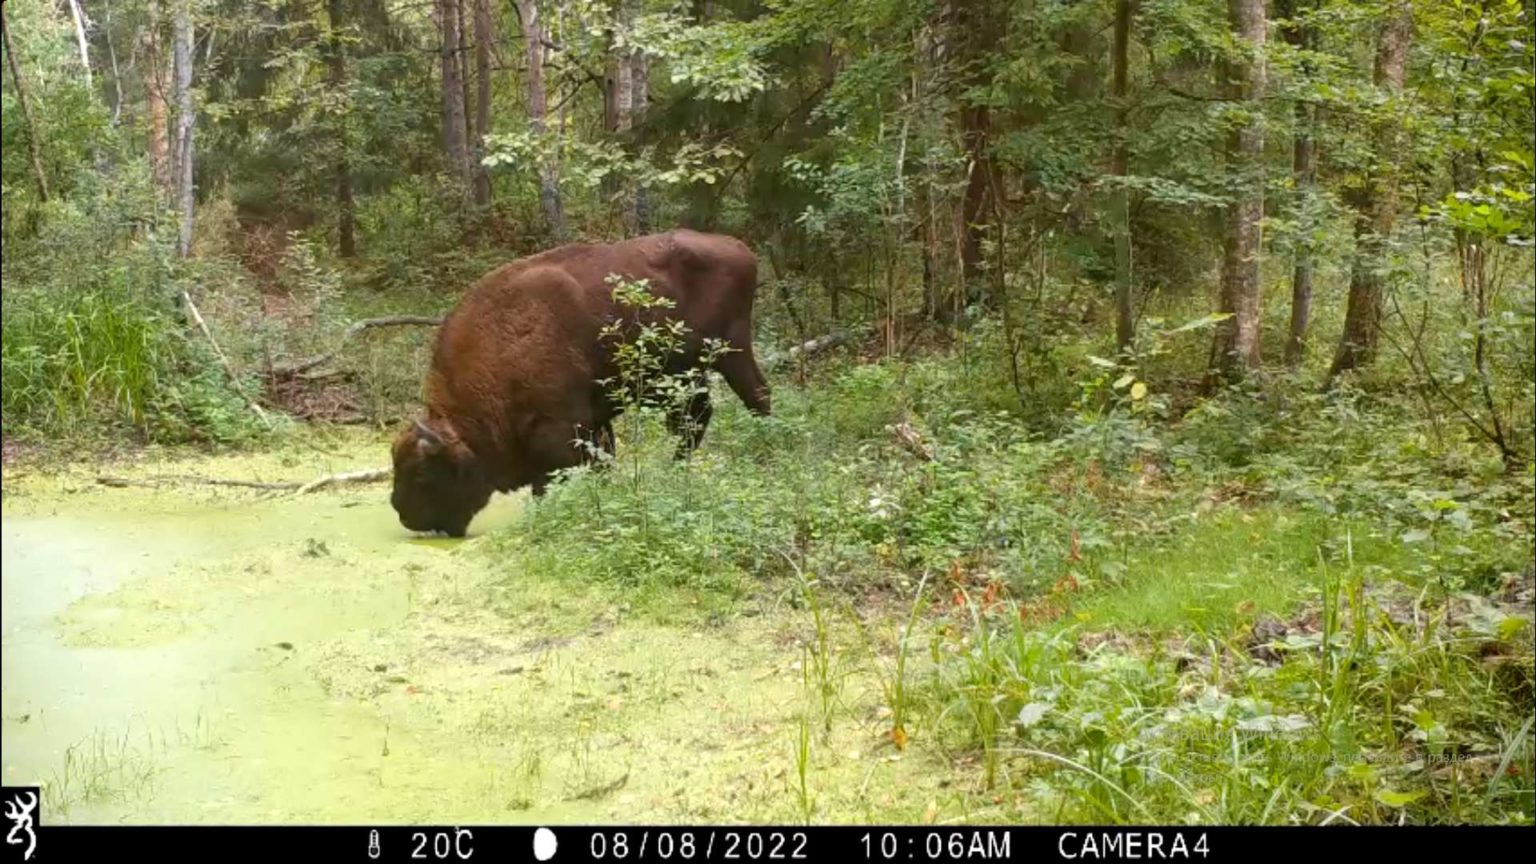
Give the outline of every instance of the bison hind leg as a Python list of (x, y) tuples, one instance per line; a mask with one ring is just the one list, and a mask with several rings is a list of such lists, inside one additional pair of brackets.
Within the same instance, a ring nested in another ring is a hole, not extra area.
[(674, 458), (680, 460), (688, 457), (702, 442), (713, 412), (707, 377), (699, 374), (695, 383), (697, 388), (683, 404), (672, 407), (667, 414), (667, 426), (670, 432), (680, 438)]

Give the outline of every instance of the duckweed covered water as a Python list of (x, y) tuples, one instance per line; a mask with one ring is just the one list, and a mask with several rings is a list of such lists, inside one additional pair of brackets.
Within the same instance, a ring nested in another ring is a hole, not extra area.
[[(82, 470), (6, 476), (3, 531), (3, 762), (6, 784), (44, 784), (44, 819), (81, 823), (635, 822), (913, 820), (932, 815), (941, 771), (919, 756), (882, 750), (877, 687), (850, 681), (839, 696), (848, 717), (829, 735), (813, 734), (804, 798), (794, 755), (806, 703), (796, 641), (806, 624), (774, 603), (708, 630), (666, 627), (629, 617), (622, 597), (579, 597), (497, 560), (478, 538), (515, 528), (524, 497), (498, 496), (464, 542), (414, 538), (398, 525), (381, 484), (298, 497), (203, 486), (106, 488)], [(363, 437), (336, 451), (142, 464), (116, 472), (141, 479), (171, 474), (276, 480), (375, 465), (386, 451), (382, 442)]]

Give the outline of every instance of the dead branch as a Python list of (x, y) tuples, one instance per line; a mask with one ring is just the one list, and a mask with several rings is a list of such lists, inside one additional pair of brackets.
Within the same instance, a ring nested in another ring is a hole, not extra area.
[(410, 315), (399, 315), (358, 320), (353, 323), (344, 331), (337, 347), (331, 351), (302, 360), (275, 367), (271, 370), (271, 375), (276, 378), (292, 378), (328, 362), (337, 356), (347, 343), (364, 332), (376, 328), (400, 326), (438, 326), (443, 322), (443, 318), (437, 317)]
[(375, 468), (325, 475), (306, 482), (291, 481), (283, 482), (267, 482), (203, 477), (192, 475), (177, 475), (153, 477), (140, 479), (103, 475), (97, 477), (97, 483), (114, 488), (141, 487), (158, 488), (169, 485), (205, 485), (249, 488), (269, 492), (292, 492), (296, 495), (308, 494), (335, 485), (373, 482), (389, 478), (393, 472), (391, 468)]
[(299, 495), (308, 494), (332, 485), (340, 485), (352, 483), (365, 483), (388, 479), (392, 474), (392, 469), (386, 467), (333, 474), (320, 477), (298, 487), (295, 493)]
[(96, 477), (99, 484), (113, 488), (141, 487), (158, 488), (169, 485), (204, 485), (227, 486), (257, 489), (267, 491), (280, 491), (297, 488), (300, 484), (294, 483), (276, 483), (190, 476), (164, 476), (139, 479), (105, 475)]
[[(1410, 369), (1422, 375), (1424, 380), (1435, 393), (1466, 420), (1475, 431), (1497, 448), (1507, 469), (1512, 471), (1518, 469), (1521, 464), (1521, 459), (1504, 438), (1502, 429), (1496, 422), (1493, 429), (1489, 429), (1480, 418), (1448, 389), (1435, 374), (1423, 343), (1423, 332), (1427, 325), (1427, 319), (1413, 338), (1413, 344), (1405, 347), (1392, 335), (1389, 329), (1378, 324), (1379, 332), (1388, 343), (1404, 357)], [(1388, 299), (1392, 302), (1395, 315), (1404, 321), (1408, 320), (1399, 303), (1395, 292), (1388, 292)]]
[(349, 380), (353, 377), (351, 373), (343, 370), (331, 369), (298, 374), (293, 377), (305, 382), (313, 383), (335, 379)]
[(224, 371), (231, 385), (245, 400), (249, 406), (270, 429), (271, 423), (270, 418), (257, 402), (245, 393), (227, 357), (222, 351), (187, 290), (183, 290), (181, 296), (196, 325), (208, 341), (217, 359)]
[(885, 431), (893, 436), (895, 443), (904, 450), (922, 461), (930, 462), (935, 460), (935, 456), (932, 446), (923, 440), (920, 434), (908, 423), (904, 421), (897, 424), (885, 426)]
[(583, 791), (579, 792), (567, 800), (573, 801), (580, 800), (596, 800), (606, 796), (626, 785), (630, 775), (627, 771), (623, 776), (611, 782), (595, 786)]
[(785, 364), (808, 358), (832, 348), (845, 344), (849, 341), (851, 334), (845, 330), (812, 339), (794, 347), (783, 353), (766, 358), (763, 365), (765, 371), (769, 371)]

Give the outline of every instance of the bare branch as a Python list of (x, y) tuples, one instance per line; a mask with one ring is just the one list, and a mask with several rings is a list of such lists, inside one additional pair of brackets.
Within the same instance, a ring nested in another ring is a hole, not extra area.
[(239, 385), (239, 381), (227, 357), (223, 352), (187, 291), (182, 290), (182, 299), (197, 326), (208, 341), (217, 359), (224, 371), (232, 387), (244, 398), (251, 409), (270, 427), (271, 422), (266, 413), (256, 401), (245, 394)]
[(296, 495), (309, 494), (331, 486), (374, 482), (390, 478), (393, 469), (386, 467), (328, 474), (306, 482), (291, 481), (281, 482), (268, 482), (204, 477), (193, 475), (162, 476), (139, 479), (106, 475), (98, 476), (97, 482), (101, 485), (113, 488), (144, 487), (155, 488), (182, 485), (204, 485), (255, 489), (267, 492), (291, 491)]
[(97, 482), (101, 485), (113, 488), (141, 487), (158, 488), (168, 485), (207, 485), (249, 488), (267, 491), (280, 491), (299, 488), (300, 484), (294, 483), (277, 483), (191, 476), (166, 476), (142, 479), (128, 478), (107, 475), (97, 476)]
[(374, 482), (389, 479), (392, 475), (392, 469), (387, 467), (338, 473), (324, 476), (311, 481), (298, 487), (295, 493), (299, 495), (308, 494), (333, 485)]
[(930, 462), (935, 460), (934, 450), (908, 422), (903, 421), (897, 424), (885, 426), (885, 431), (893, 436), (895, 443), (907, 452), (922, 461)]
[(337, 347), (329, 352), (311, 357), (307, 359), (275, 367), (271, 371), (272, 377), (283, 378), (294, 377), (332, 360), (348, 342), (368, 330), (385, 327), (404, 326), (439, 326), (445, 319), (438, 317), (411, 315), (399, 315), (364, 319), (354, 322), (345, 330)]
[(761, 363), (765, 371), (770, 371), (785, 364), (808, 358), (827, 350), (847, 343), (850, 338), (850, 331), (840, 331), (812, 339), (793, 347), (782, 354), (769, 356)]

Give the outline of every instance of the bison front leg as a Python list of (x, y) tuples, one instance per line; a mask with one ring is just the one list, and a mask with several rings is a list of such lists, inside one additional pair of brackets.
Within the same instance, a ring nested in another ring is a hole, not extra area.
[(578, 445), (582, 450), (581, 454), (583, 461), (600, 469), (613, 460), (615, 453), (615, 435), (610, 421), (605, 421), (594, 429), (580, 428), (581, 433)]
[(696, 389), (683, 405), (674, 406), (667, 414), (667, 423), (669, 431), (681, 438), (675, 454), (675, 459), (685, 459), (699, 446), (703, 439), (712, 415), (712, 405), (706, 377), (699, 376)]
[(537, 423), (525, 443), (525, 470), (524, 475), (534, 497), (542, 497), (556, 472), (583, 464), (589, 458), (586, 449), (578, 440), (583, 424), (550, 420)]
[(615, 456), (615, 434), (611, 422), (605, 422), (600, 428), (597, 433), (597, 444), (610, 460)]

